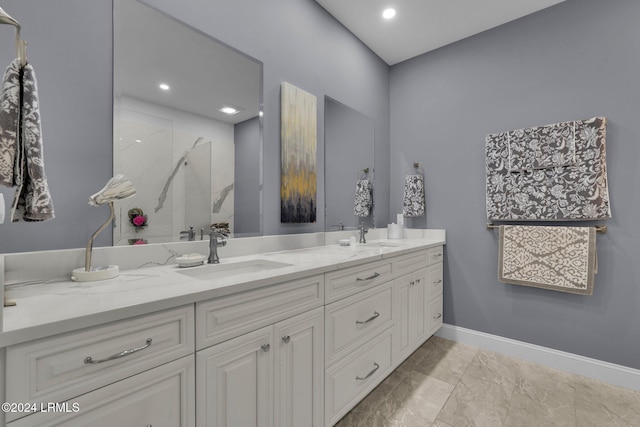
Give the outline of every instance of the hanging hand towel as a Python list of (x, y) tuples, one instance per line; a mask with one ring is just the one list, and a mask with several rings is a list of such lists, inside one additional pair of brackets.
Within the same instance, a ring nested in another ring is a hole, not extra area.
[(355, 194), (354, 211), (354, 215), (358, 217), (368, 217), (371, 211), (373, 203), (372, 198), (372, 182), (368, 179), (362, 179), (357, 181), (356, 186)]
[(425, 199), (424, 180), (422, 175), (408, 175), (405, 179), (405, 185), (403, 203), (403, 216), (408, 217), (415, 217), (425, 215)]
[(504, 225), (500, 227), (499, 252), (499, 282), (510, 283), (590, 296), (593, 291), (594, 276), (596, 271), (596, 227), (525, 226), (513, 225)]
[(27, 221), (41, 221), (55, 218), (53, 206), (44, 169), (42, 139), (36, 77), (33, 67), (29, 64), (25, 64), (21, 81), (22, 89), (20, 120), (20, 130), (18, 146), (18, 174), (16, 182), (17, 188), (11, 214), (12, 221), (18, 221), (18, 213), (22, 213), (23, 219)]
[(12, 187), (16, 185), (16, 159), (18, 152), (18, 140), (20, 113), (20, 59), (14, 59), (7, 68), (4, 76), (2, 90), (0, 97), (0, 184), (8, 187)]

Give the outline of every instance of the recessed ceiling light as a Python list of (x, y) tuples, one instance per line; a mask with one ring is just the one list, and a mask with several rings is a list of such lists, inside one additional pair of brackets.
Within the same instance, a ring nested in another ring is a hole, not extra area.
[(230, 115), (234, 115), (238, 113), (241, 111), (236, 108), (228, 106), (226, 106), (218, 110), (226, 114)]
[(135, 141), (136, 143), (140, 143), (143, 141), (140, 139), (136, 139)]
[(168, 84), (164, 83), (160, 83), (159, 86), (159, 88), (165, 91), (167, 91), (171, 88), (170, 87)]
[(396, 10), (392, 8), (388, 8), (384, 10), (382, 14), (383, 18), (388, 19), (389, 19), (393, 18), (396, 14)]

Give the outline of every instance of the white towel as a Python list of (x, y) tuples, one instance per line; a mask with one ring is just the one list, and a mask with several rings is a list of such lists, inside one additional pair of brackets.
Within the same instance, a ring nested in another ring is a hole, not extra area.
[(403, 203), (403, 213), (404, 217), (415, 217), (425, 215), (425, 207), (426, 203), (425, 200), (424, 179), (422, 175), (408, 175), (405, 179), (405, 183)]
[(362, 179), (357, 181), (356, 186), (354, 202), (354, 215), (358, 217), (368, 217), (371, 211), (373, 203), (372, 196), (372, 185), (370, 179)]
[(594, 227), (538, 226), (510, 225), (500, 225), (498, 281), (584, 295), (591, 295), (593, 291), (594, 276), (597, 271), (596, 244), (596, 231)]
[(20, 130), (18, 142), (18, 148), (16, 182), (17, 188), (11, 212), (12, 221), (19, 221), (18, 214), (22, 213), (22, 218), (27, 221), (41, 221), (55, 218), (53, 206), (44, 169), (42, 137), (40, 119), (37, 83), (34, 69), (29, 63), (23, 67), (21, 81), (22, 93), (20, 117)]
[(20, 115), (20, 59), (14, 59), (7, 68), (4, 75), (2, 89), (0, 96), (0, 184), (8, 187), (12, 187), (16, 185), (16, 157), (18, 154), (18, 139)]

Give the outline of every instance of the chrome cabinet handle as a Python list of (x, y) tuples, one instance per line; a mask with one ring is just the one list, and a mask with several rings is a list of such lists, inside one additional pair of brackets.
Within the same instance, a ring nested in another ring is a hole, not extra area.
[(84, 361), (85, 364), (97, 364), (112, 360), (113, 360), (128, 356), (135, 353), (143, 350), (151, 346), (152, 342), (152, 338), (146, 339), (146, 344), (143, 346), (123, 351), (119, 353), (115, 354), (103, 359), (95, 360), (90, 356), (85, 358)]
[(442, 256), (442, 253), (436, 253), (438, 254), (434, 254), (433, 257), (433, 258), (437, 258)]
[(372, 316), (366, 320), (362, 321), (358, 320), (356, 320), (356, 324), (366, 324), (374, 320), (380, 316), (380, 314), (376, 311), (375, 310), (373, 315), (374, 316)]
[(410, 281), (410, 286), (414, 286), (415, 284), (415, 282), (414, 281)]
[(416, 282), (419, 284), (421, 281), (422, 280), (418, 278), (417, 280), (416, 278)]
[(373, 275), (366, 278), (363, 278), (357, 277), (356, 281), (365, 281), (374, 279), (380, 276), (380, 274), (376, 272)]
[(438, 319), (442, 317), (442, 314), (440, 313), (436, 316), (432, 318), (434, 319)]
[(270, 344), (263, 344), (261, 347), (262, 351), (265, 352), (269, 352), (270, 348)]
[(380, 365), (374, 362), (374, 369), (373, 369), (364, 377), (356, 376), (356, 380), (358, 380), (360, 381), (368, 379), (370, 377), (379, 369)]
[(282, 339), (283, 342), (285, 343), (289, 343), (290, 341), (290, 337), (288, 334), (287, 336), (283, 336)]
[(442, 283), (442, 279), (440, 279), (438, 280), (433, 282), (434, 284), (438, 284)]

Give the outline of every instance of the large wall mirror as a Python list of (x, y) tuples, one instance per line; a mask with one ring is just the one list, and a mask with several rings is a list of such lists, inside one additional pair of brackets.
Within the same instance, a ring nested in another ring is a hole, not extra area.
[[(341, 228), (348, 230), (357, 228), (361, 223), (370, 228), (374, 224), (375, 204), (374, 167), (374, 119), (332, 98), (325, 95), (325, 231), (334, 231)], [(372, 193), (373, 202), (368, 215), (358, 216), (354, 214), (354, 208), (356, 196), (356, 183), (360, 180), (368, 180), (372, 187)]]
[[(122, 173), (133, 182), (137, 190), (136, 197), (116, 203), (116, 222), (113, 235), (113, 245), (171, 242), (187, 236), (186, 231), (193, 227), (197, 240), (213, 226), (227, 229), (231, 237), (261, 235), (262, 141), (262, 64), (199, 31), (136, 0), (114, 0), (114, 137), (113, 148), (114, 174)], [(143, 213), (145, 221), (131, 219)]]

